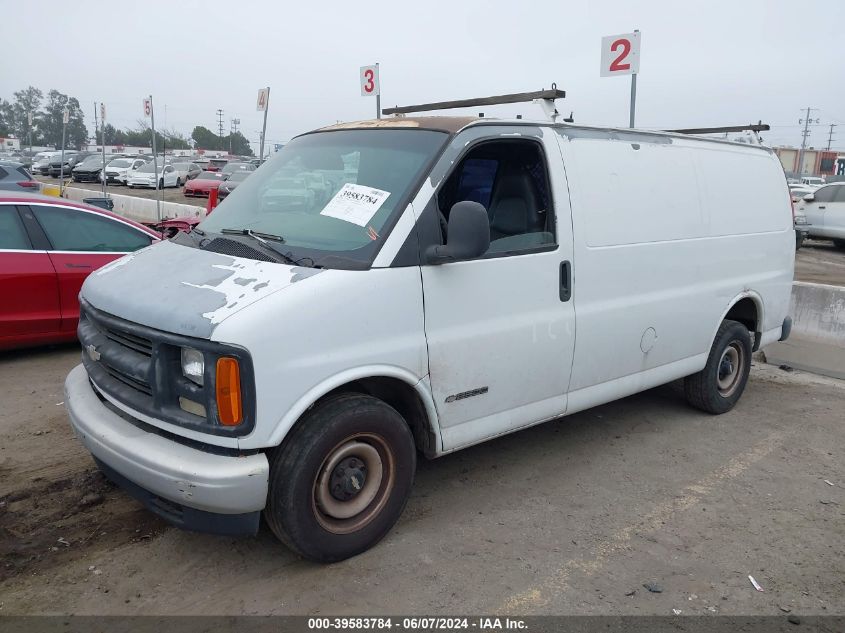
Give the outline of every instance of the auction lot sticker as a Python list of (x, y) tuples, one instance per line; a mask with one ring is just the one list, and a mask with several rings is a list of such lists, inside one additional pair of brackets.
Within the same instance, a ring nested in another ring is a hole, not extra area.
[(337, 218), (363, 227), (367, 226), (373, 217), (389, 196), (389, 192), (369, 187), (351, 183), (346, 183), (321, 211), (321, 215)]

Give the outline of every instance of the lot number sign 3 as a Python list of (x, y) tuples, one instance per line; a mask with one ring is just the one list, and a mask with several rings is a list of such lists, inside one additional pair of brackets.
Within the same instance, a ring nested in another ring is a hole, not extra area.
[(365, 66), (360, 68), (359, 78), (361, 89), (361, 96), (375, 96), (380, 95), (379, 74), (379, 69), (378, 65), (373, 65), (371, 66)]
[(629, 75), (639, 73), (640, 49), (640, 32), (603, 37), (601, 52), (601, 76)]

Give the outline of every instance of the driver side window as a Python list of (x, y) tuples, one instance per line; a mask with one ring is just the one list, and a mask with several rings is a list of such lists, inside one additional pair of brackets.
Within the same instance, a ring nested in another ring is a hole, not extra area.
[(490, 246), (487, 254), (513, 254), (555, 244), (554, 213), (549, 187), (545, 159), (539, 145), (532, 141), (509, 140), (483, 143), (474, 148), (464, 157), (438, 193), (438, 205), (441, 216), (441, 230), (445, 239), (449, 212), (453, 205), (462, 201), (474, 201), (485, 207), (490, 224)]
[(832, 202), (834, 198), (837, 187), (833, 185), (831, 185), (824, 187), (820, 188), (814, 192), (814, 202)]

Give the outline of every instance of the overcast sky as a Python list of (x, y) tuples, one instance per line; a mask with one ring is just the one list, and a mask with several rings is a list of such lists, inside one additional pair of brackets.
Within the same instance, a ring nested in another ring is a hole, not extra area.
[[(267, 139), (271, 144), (324, 124), (374, 117), (376, 99), (360, 97), (359, 66), (381, 62), (382, 107), (542, 89), (554, 82), (568, 94), (558, 105), (562, 112), (574, 111), (576, 123), (623, 126), (628, 122), (630, 77), (599, 77), (601, 36), (642, 31), (641, 69), (638, 78), (637, 127), (662, 128), (742, 124), (761, 119), (774, 127), (764, 138), (772, 144), (800, 144), (801, 109), (811, 105), (821, 124), (811, 128), (810, 145), (827, 146), (828, 125), (836, 122), (833, 147), (845, 148), (845, 57), (842, 53), (845, 0), (742, 0), (702, 2), (607, 0), (517, 0), (393, 2), (354, 1), (276, 2), (201, 0), (115, 2), (76, 0), (57, 11), (43, 3), (3, 2), (4, 30), (0, 97), (11, 100), (13, 92), (32, 84), (46, 92), (53, 87), (80, 100), (89, 130), (93, 132), (93, 102), (104, 101), (112, 125), (134, 127), (142, 112), (142, 97), (153, 94), (157, 125), (189, 134), (197, 123), (217, 131), (216, 109), (223, 108), (226, 130), (235, 117), (248, 140), (258, 140), (262, 120), (254, 105), (258, 88), (271, 86)], [(526, 104), (483, 109), (487, 116), (541, 117), (537, 106)]]

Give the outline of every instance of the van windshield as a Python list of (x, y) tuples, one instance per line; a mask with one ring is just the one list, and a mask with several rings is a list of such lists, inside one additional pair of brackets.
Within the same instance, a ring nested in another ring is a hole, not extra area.
[(365, 268), (369, 266), (407, 201), (423, 169), (431, 163), (448, 138), (446, 133), (427, 130), (368, 129), (325, 131), (297, 137), (235, 189), (199, 227), (201, 231), (244, 230), (279, 236), (284, 240), (276, 247), (294, 260), (305, 260), (305, 264), (338, 268)]

